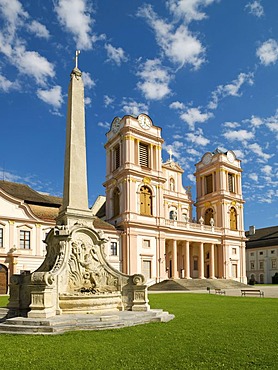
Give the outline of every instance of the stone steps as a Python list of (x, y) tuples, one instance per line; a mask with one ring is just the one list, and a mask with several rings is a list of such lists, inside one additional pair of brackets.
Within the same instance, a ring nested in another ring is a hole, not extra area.
[(237, 281), (225, 279), (169, 279), (171, 280), (166, 280), (159, 283), (153, 285), (148, 288), (149, 291), (181, 291), (202, 290), (206, 290), (207, 288), (214, 289), (229, 289), (246, 288), (248, 285), (241, 283)]
[(162, 310), (152, 310), (144, 312), (128, 311), (116, 312), (112, 314), (110, 313), (100, 315), (90, 314), (62, 315), (47, 319), (39, 319), (18, 317), (7, 319), (0, 324), (0, 333), (19, 334), (39, 334), (43, 335), (56, 334), (60, 334), (67, 331), (84, 330), (100, 330), (118, 328), (144, 324), (152, 322), (167, 322), (173, 319), (174, 315), (168, 313)]

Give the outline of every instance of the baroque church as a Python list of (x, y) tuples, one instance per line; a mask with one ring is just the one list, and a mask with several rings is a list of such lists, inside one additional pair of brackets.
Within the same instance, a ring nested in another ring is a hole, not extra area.
[[(205, 153), (196, 166), (196, 203), (192, 200), (190, 188), (183, 186), (182, 179), (183, 169), (170, 157), (168, 161), (162, 162), (162, 145), (161, 128), (152, 123), (151, 117), (141, 113), (138, 117), (128, 115), (121, 118), (117, 117), (112, 121), (105, 146), (106, 154), (106, 178), (104, 184), (106, 196), (100, 196), (89, 211), (94, 217), (93, 228), (104, 233), (106, 241), (104, 249), (108, 262), (115, 268), (127, 274), (143, 273), (149, 285), (168, 279), (232, 279), (246, 284), (245, 247), (245, 235), (243, 221), (243, 206), (240, 162), (232, 151), (224, 152), (219, 150)], [(0, 180), (0, 293), (5, 294), (8, 290), (8, 283), (11, 275), (28, 273), (38, 268), (43, 261), (46, 252), (44, 241), (48, 233), (54, 225), (63, 199), (39, 193), (25, 185)], [(74, 92), (69, 94), (68, 109), (74, 113), (84, 108), (84, 98), (77, 98), (84, 95)], [(192, 217), (194, 205), (196, 209), (197, 222)]]
[[(119, 231), (119, 240), (122, 268), (123, 272), (130, 274), (137, 272), (144, 274), (151, 284), (170, 278), (201, 279), (224, 278), (246, 283), (245, 250), (245, 235), (243, 221), (243, 206), (240, 162), (231, 150), (225, 153), (218, 150), (212, 153), (206, 152), (196, 166), (196, 201), (194, 205), (189, 187), (184, 187), (182, 183), (182, 168), (170, 158), (163, 164), (162, 159), (162, 145), (161, 128), (153, 124), (151, 118), (143, 113), (136, 117), (132, 116), (116, 117), (112, 122), (105, 146), (106, 152), (106, 180), (104, 184), (106, 191), (105, 220)], [(192, 206), (196, 206), (197, 222), (192, 219)]]

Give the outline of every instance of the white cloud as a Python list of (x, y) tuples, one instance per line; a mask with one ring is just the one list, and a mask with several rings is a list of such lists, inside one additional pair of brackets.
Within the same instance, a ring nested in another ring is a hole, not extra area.
[(265, 161), (266, 161), (272, 157), (273, 155), (268, 154), (264, 153), (260, 145), (256, 143), (253, 143), (248, 145), (248, 149), (249, 149), (254, 153), (258, 155), (258, 157), (259, 157)]
[(181, 119), (188, 124), (189, 128), (189, 129), (194, 130), (195, 126), (195, 123), (203, 123), (207, 121), (209, 119), (213, 117), (213, 114), (209, 112), (207, 113), (201, 113), (200, 107), (196, 107), (198, 108), (188, 108), (186, 112), (182, 113), (180, 116)]
[(210, 140), (204, 137), (203, 135), (203, 131), (200, 129), (195, 132), (197, 133), (190, 133), (186, 134), (186, 140), (193, 143), (201, 146), (205, 146), (210, 143)]
[(272, 174), (272, 167), (270, 165), (266, 165), (262, 167), (261, 170), (265, 175), (271, 176)]
[(115, 99), (111, 97), (107, 96), (109, 95), (104, 95), (104, 106), (107, 107), (112, 106), (113, 103)]
[(240, 127), (240, 124), (237, 122), (227, 122), (223, 123), (223, 126), (229, 128), (235, 128)]
[(50, 105), (56, 110), (60, 108), (63, 102), (62, 91), (61, 86), (56, 85), (48, 90), (44, 90), (40, 89), (37, 90), (37, 95), (41, 100)]
[[(274, 116), (270, 117), (265, 120), (266, 125), (269, 129), (272, 132), (278, 135), (278, 111), (277, 111)], [(277, 137), (278, 139), (278, 136)]]
[(194, 175), (192, 174), (188, 174), (187, 177), (191, 182), (195, 183), (196, 181), (196, 179)]
[(4, 20), (7, 25), (6, 32), (5, 36), (8, 37), (8, 38), (10, 42), (13, 38), (17, 27), (19, 27), (23, 23), (25, 19), (29, 17), (28, 13), (24, 10), (21, 3), (17, 0), (0, 0), (0, 12), (2, 13), (3, 17)]
[(238, 159), (243, 160), (245, 157), (245, 155), (243, 151), (238, 149), (234, 150), (233, 151)]
[(49, 39), (50, 35), (49, 31), (47, 29), (44, 25), (39, 22), (35, 20), (33, 20), (27, 27), (27, 29), (31, 32), (36, 36), (42, 38)]
[(78, 49), (88, 50), (92, 48), (93, 44), (93, 39), (91, 33), (91, 26), (93, 22), (90, 15), (91, 10), (88, 4), (87, 0), (59, 0), (55, 5), (55, 10), (58, 16), (58, 19), (62, 26), (66, 28), (72, 34), (75, 41)]
[(162, 67), (161, 62), (157, 59), (152, 60), (148, 60), (141, 66), (141, 70), (137, 74), (142, 80), (137, 83), (137, 86), (141, 91), (144, 95), (146, 99), (155, 100), (161, 100), (170, 93), (169, 83), (171, 78), (166, 68)]
[(13, 82), (7, 79), (5, 76), (1, 75), (0, 76), (0, 91), (7, 93), (12, 90), (15, 90), (19, 88), (19, 83), (16, 81)]
[(185, 109), (185, 105), (181, 102), (177, 101), (173, 102), (169, 105), (170, 110), (171, 109), (173, 109), (180, 110)]
[(84, 99), (84, 103), (86, 106), (90, 106), (92, 101), (90, 97), (85, 97)]
[(90, 73), (86, 72), (82, 72), (82, 77), (84, 84), (85, 87), (89, 89), (93, 88), (94, 86), (95, 88), (95, 83), (92, 79)]
[(265, 42), (257, 49), (256, 54), (259, 58), (261, 63), (266, 66), (276, 63), (278, 58), (278, 45), (277, 41), (273, 39), (269, 39), (269, 40)]
[(35, 79), (38, 84), (45, 84), (48, 77), (54, 77), (55, 73), (53, 65), (44, 57), (37, 52), (33, 51), (27, 51), (23, 45), (16, 47), (13, 51), (10, 61), (18, 68), (21, 73), (31, 76)]
[(261, 126), (263, 124), (263, 120), (259, 117), (257, 117), (253, 115), (252, 116), (250, 120), (251, 125), (256, 128), (257, 127)]
[(193, 148), (188, 148), (186, 151), (186, 153), (190, 155), (196, 157), (200, 157), (200, 155), (201, 157), (200, 152)]
[(224, 133), (223, 134), (223, 135), (227, 140), (232, 141), (246, 141), (254, 138), (254, 133), (246, 130), (233, 130), (235, 131), (230, 130)]
[(124, 98), (122, 102), (122, 109), (126, 115), (133, 115), (137, 116), (142, 113), (144, 113), (148, 114), (148, 107), (146, 104), (137, 102), (131, 99), (128, 99)]
[(256, 182), (258, 182), (259, 177), (258, 176), (256, 173), (250, 173), (248, 176), (250, 179)]
[(203, 7), (207, 6), (218, 0), (168, 0), (166, 5), (170, 8), (169, 9), (174, 15), (177, 19), (183, 19), (186, 21), (185, 22), (189, 23), (194, 20), (199, 21), (204, 19), (207, 17), (206, 14), (200, 11), (200, 8)]
[(251, 14), (257, 17), (262, 17), (264, 15), (264, 11), (263, 7), (260, 2), (260, 0), (255, 0), (255, 1), (248, 3), (245, 7), (249, 12)]
[(255, 82), (253, 82), (253, 77), (254, 77), (253, 73), (240, 73), (237, 78), (230, 83), (229, 83), (225, 85), (219, 85), (216, 89), (216, 90), (212, 92), (212, 99), (208, 106), (211, 109), (216, 109), (220, 100), (228, 96), (241, 96), (240, 89), (244, 83), (251, 85)]
[(98, 124), (98, 126), (108, 130), (110, 129), (111, 124), (107, 122), (98, 122), (97, 126)]
[(118, 66), (120, 66), (122, 63), (127, 61), (127, 58), (124, 51), (121, 47), (118, 48), (114, 47), (110, 44), (105, 44), (105, 48), (107, 52), (108, 60), (109, 61), (113, 62)]
[(192, 66), (196, 70), (203, 64), (205, 60), (204, 56), (205, 50), (200, 41), (190, 32), (186, 26), (182, 25), (176, 28), (174, 25), (159, 18), (153, 10), (152, 5), (144, 5), (138, 10), (137, 15), (143, 17), (153, 29), (155, 33), (157, 42), (165, 54), (170, 60), (172, 62), (181, 66), (188, 64)]

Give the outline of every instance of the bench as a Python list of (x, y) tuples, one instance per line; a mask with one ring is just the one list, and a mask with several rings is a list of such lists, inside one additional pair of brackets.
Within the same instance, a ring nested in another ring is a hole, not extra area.
[(215, 294), (225, 295), (227, 293), (223, 290), (218, 288), (215, 289)]
[(242, 290), (241, 291), (241, 296), (252, 295), (259, 295), (260, 297), (264, 297), (264, 292), (258, 289), (244, 289)]

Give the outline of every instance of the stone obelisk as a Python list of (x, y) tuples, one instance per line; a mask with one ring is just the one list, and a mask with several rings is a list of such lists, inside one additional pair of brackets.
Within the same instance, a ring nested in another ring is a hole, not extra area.
[(85, 120), (84, 97), (84, 86), (82, 78), (82, 74), (78, 67), (78, 59), (79, 51), (76, 51), (76, 60), (75, 67), (70, 74), (71, 78), (68, 90), (68, 106), (67, 117), (66, 140), (65, 158), (64, 167), (64, 180), (63, 203), (57, 218), (57, 224), (70, 226), (79, 221), (86, 224), (92, 220), (92, 214), (88, 207), (87, 172), (86, 152), (85, 133)]

